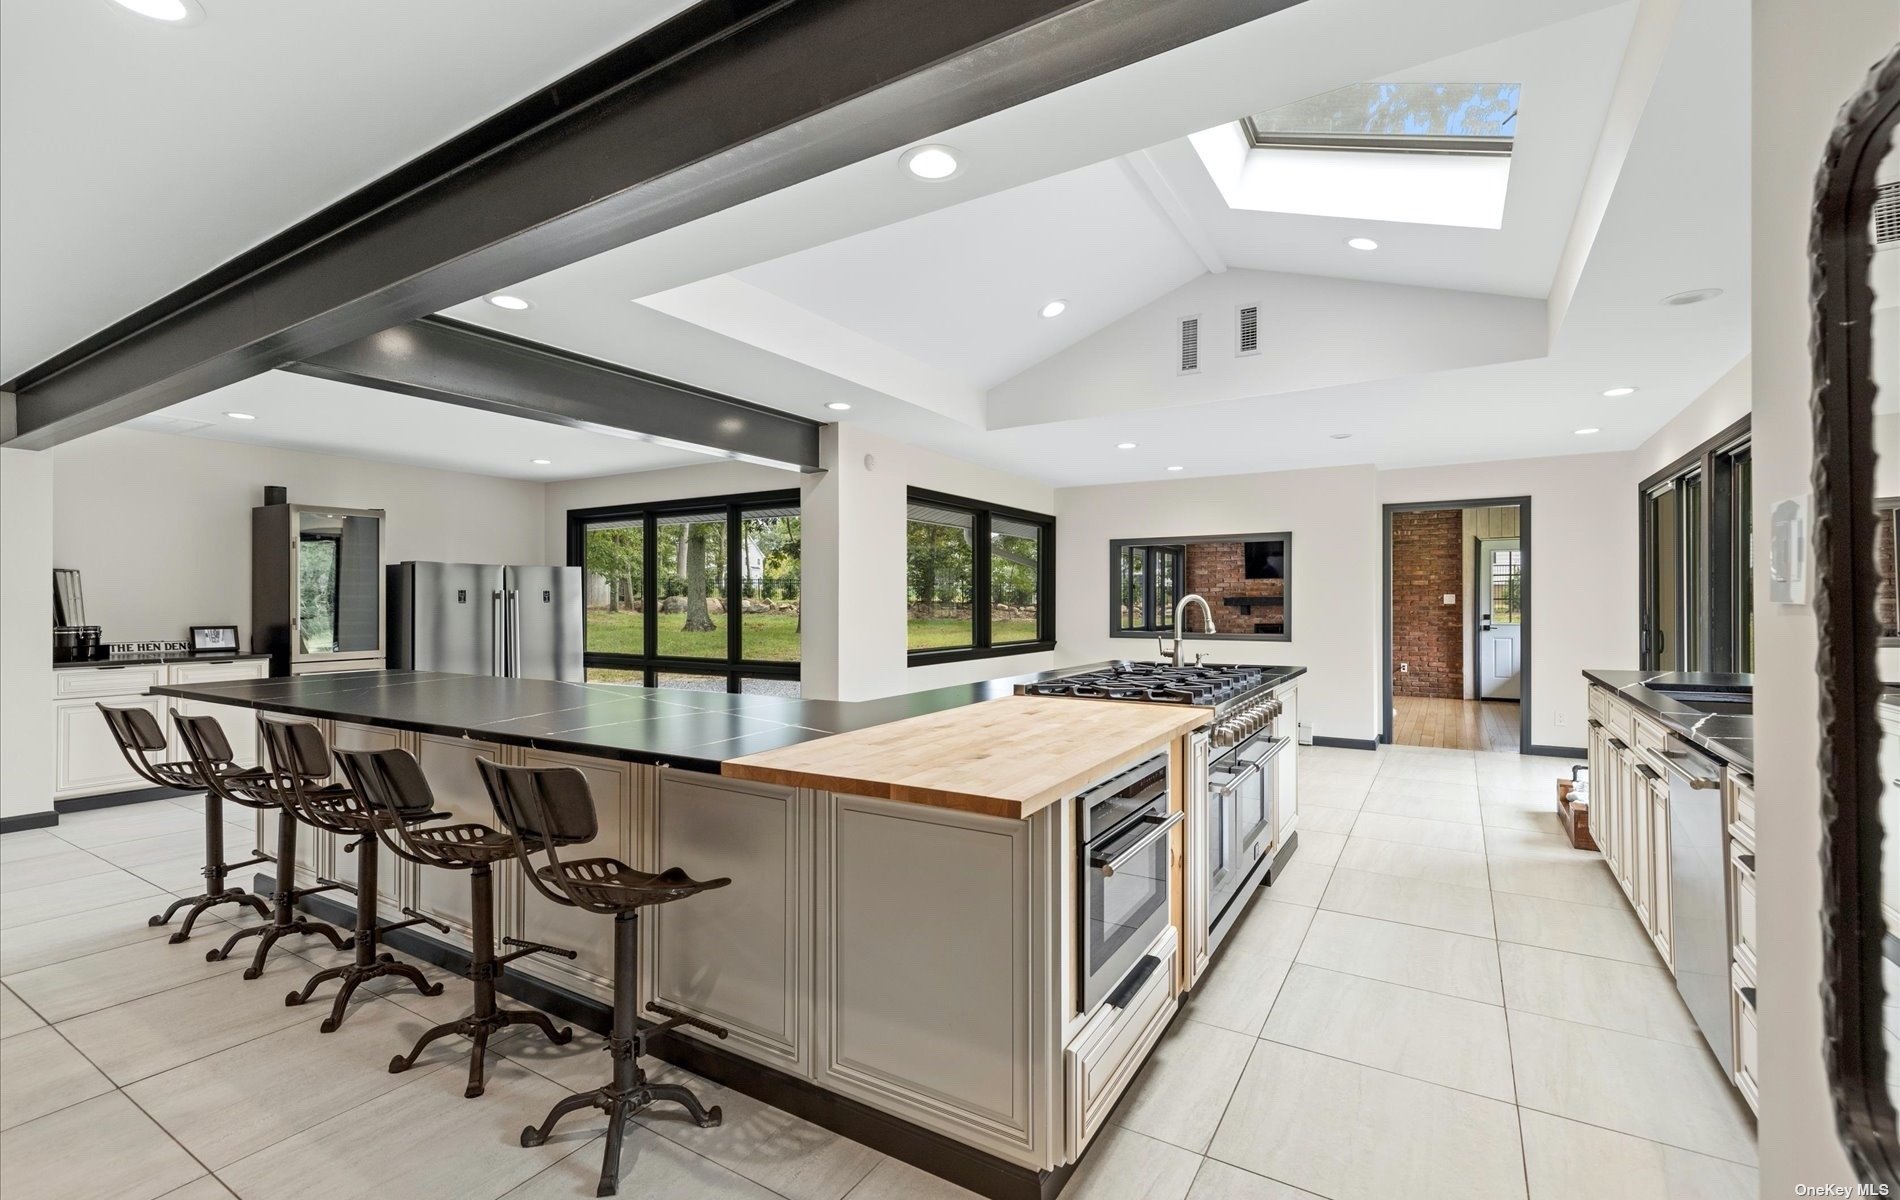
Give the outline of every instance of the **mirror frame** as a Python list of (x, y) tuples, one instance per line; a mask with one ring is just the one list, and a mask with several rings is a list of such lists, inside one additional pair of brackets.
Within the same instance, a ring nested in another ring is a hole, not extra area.
[(1881, 849), (1877, 644), (1872, 557), (1862, 553), (1874, 538), (1874, 484), (1871, 262), (1872, 178), (1900, 126), (1900, 46), (1872, 70), (1864, 86), (1841, 110), (1818, 172), (1810, 242), (1812, 319), (1813, 531), (1820, 713), (1820, 798), (1825, 834), (1823, 865), (1824, 1054), (1840, 1137), (1864, 1182), (1900, 1184), (1900, 1141), (1886, 1081), (1887, 1055), (1881, 1035), (1882, 976)]

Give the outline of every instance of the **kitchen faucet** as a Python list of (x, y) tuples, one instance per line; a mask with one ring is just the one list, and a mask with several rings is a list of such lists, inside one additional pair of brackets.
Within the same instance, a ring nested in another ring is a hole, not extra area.
[[(1205, 631), (1211, 634), (1214, 630), (1214, 618), (1208, 602), (1199, 594), (1190, 593), (1182, 596), (1175, 606), (1173, 621), (1175, 637), (1171, 653), (1173, 666), (1180, 667), (1184, 665), (1184, 647), (1186, 636), (1183, 621), (1185, 610), (1190, 602), (1198, 603), (1204, 616)], [(1165, 641), (1158, 638), (1158, 650), (1167, 655), (1170, 651)]]

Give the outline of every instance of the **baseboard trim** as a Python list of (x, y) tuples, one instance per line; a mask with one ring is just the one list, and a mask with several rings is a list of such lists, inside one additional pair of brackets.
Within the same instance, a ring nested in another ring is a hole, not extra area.
[(158, 787), (151, 787), (111, 793), (54, 800), (54, 806), (56, 813), (74, 813), (142, 803), (197, 794), (193, 791)]
[(1376, 751), (1379, 743), (1376, 739), (1362, 739), (1314, 735), (1311, 745), (1321, 747)]
[[(993, 1200), (1054, 1200), (1082, 1159), (1050, 1171), (1037, 1171), (993, 1156), (818, 1085), (677, 1033), (657, 1036), (648, 1045), (654, 1056), (797, 1116)], [(497, 979), (497, 991), (604, 1036), (611, 1029), (612, 1007), (597, 999), (509, 970)], [(412, 928), (393, 932), (380, 940), (395, 950), (458, 974), (468, 970), (470, 953)], [(354, 905), (329, 895), (305, 896), (299, 906), (319, 918), (347, 929), (354, 924)], [(273, 876), (258, 872), (252, 881), (255, 894), (269, 897), (276, 888)]]
[(58, 822), (58, 813), (54, 811), (45, 811), (4, 817), (0, 817), (0, 834), (19, 832), (34, 829), (56, 826)]
[(1586, 759), (1588, 755), (1587, 749), (1581, 747), (1542, 745), (1533, 744), (1524, 752), (1531, 755), (1575, 759)]

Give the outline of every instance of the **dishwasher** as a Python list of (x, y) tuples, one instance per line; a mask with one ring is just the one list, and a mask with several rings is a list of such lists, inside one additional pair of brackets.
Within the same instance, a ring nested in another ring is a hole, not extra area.
[(1733, 1076), (1733, 1055), (1730, 968), (1731, 944), (1728, 928), (1726, 827), (1723, 817), (1721, 765), (1682, 739), (1671, 735), (1664, 756), (1668, 779), (1674, 966), (1678, 990), (1726, 1074)]

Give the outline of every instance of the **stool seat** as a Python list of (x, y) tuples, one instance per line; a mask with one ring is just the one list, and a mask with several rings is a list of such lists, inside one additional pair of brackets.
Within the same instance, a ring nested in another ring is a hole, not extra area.
[(405, 829), (408, 840), (430, 854), (446, 862), (470, 866), (495, 864), (513, 857), (512, 841), (507, 835), (476, 822), (430, 828), (416, 826)]
[(535, 872), (539, 878), (561, 889), (575, 900), (621, 910), (667, 903), (731, 884), (729, 878), (701, 881), (693, 880), (680, 868), (669, 868), (657, 874), (639, 871), (610, 857), (564, 861), (538, 867)]

